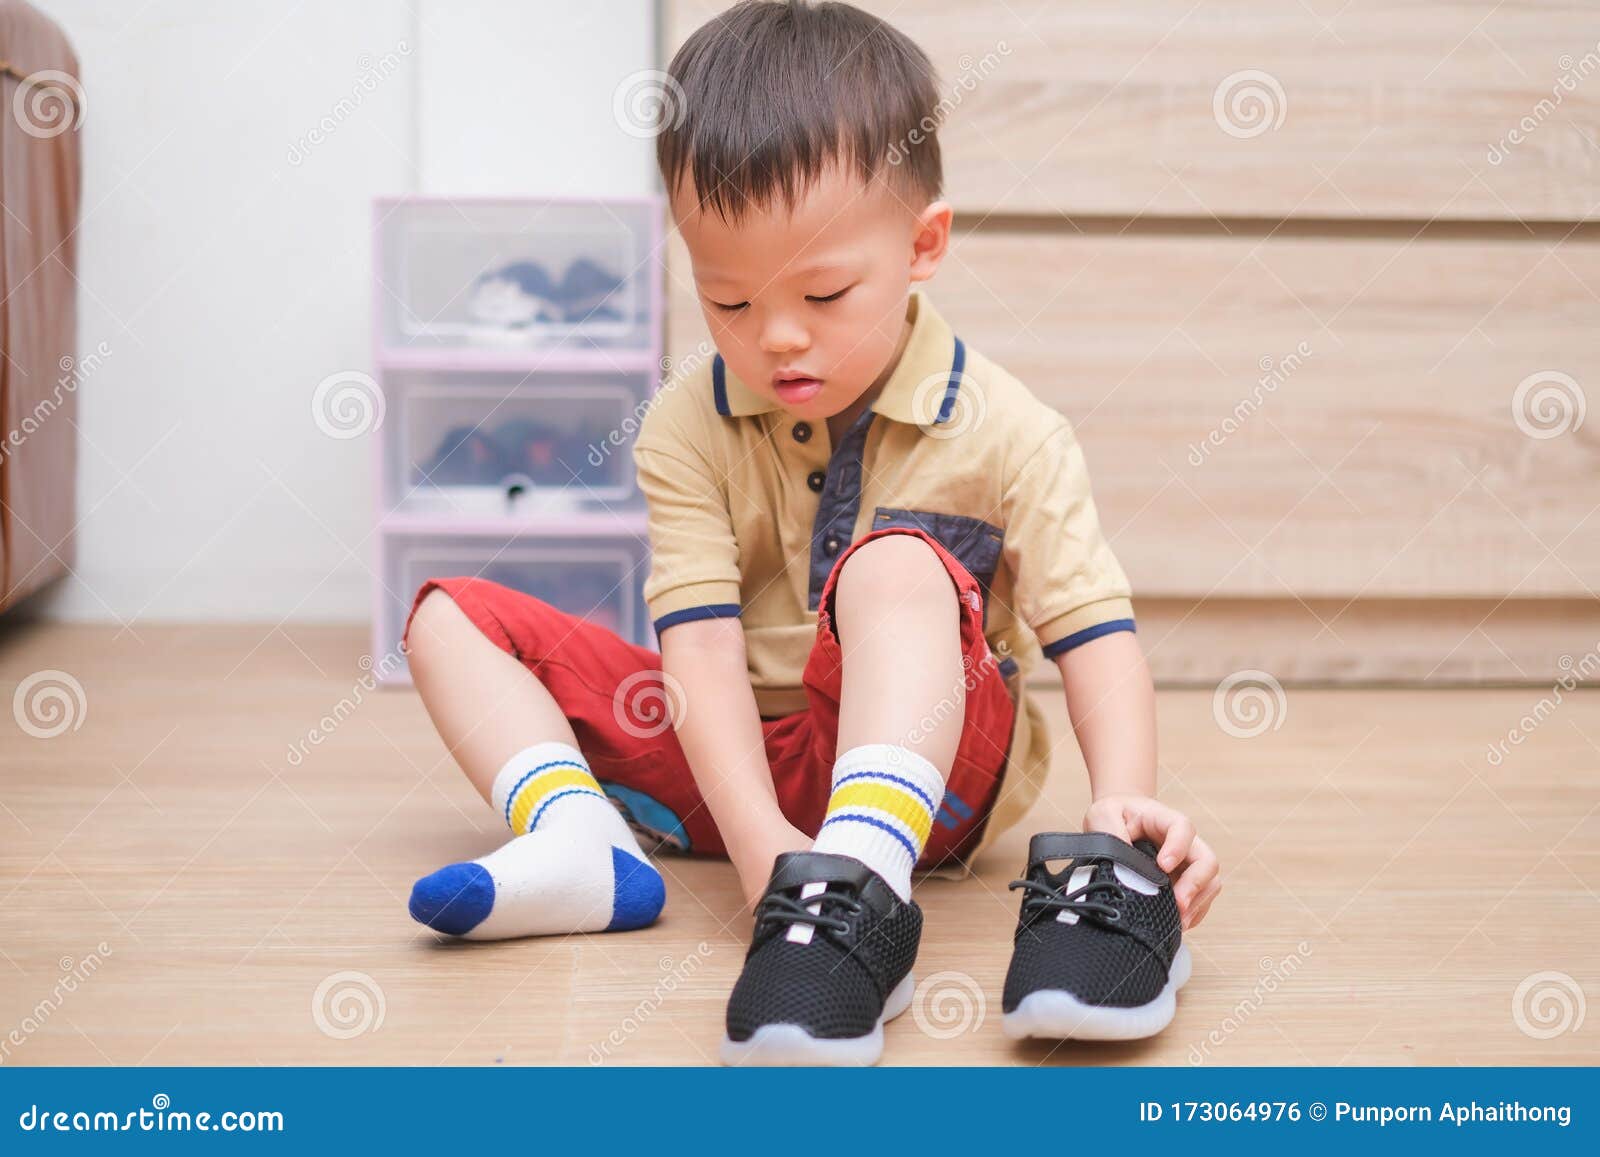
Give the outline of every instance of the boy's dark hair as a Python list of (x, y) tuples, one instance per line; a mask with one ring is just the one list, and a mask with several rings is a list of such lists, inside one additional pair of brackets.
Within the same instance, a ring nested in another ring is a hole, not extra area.
[(839, 162), (869, 181), (887, 165), (900, 188), (925, 203), (938, 198), (943, 178), (936, 134), (938, 97), (935, 72), (927, 56), (914, 42), (882, 20), (845, 3), (810, 4), (800, 0), (745, 0), (695, 31), (671, 61), (669, 91), (662, 107), (656, 157), (669, 193), (691, 178), (702, 209), (713, 209), (726, 220), (736, 220), (748, 209), (781, 200), (789, 208), (830, 163)]

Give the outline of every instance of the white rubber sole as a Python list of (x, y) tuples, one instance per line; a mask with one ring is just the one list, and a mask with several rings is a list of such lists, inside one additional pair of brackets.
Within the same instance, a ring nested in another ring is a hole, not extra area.
[(726, 1066), (868, 1066), (880, 1060), (884, 1042), (883, 1025), (903, 1013), (910, 1005), (915, 989), (914, 977), (908, 973), (889, 995), (882, 1014), (871, 1032), (858, 1038), (814, 1038), (803, 1027), (793, 1024), (770, 1024), (759, 1027), (749, 1040), (737, 1042), (725, 1037), (720, 1048), (720, 1058)]
[(1159, 1033), (1172, 1021), (1176, 1010), (1176, 992), (1190, 979), (1192, 964), (1188, 945), (1181, 945), (1173, 960), (1167, 984), (1156, 998), (1143, 1006), (1121, 1008), (1086, 1004), (1068, 992), (1057, 990), (1042, 990), (1031, 993), (1021, 1001), (1017, 1009), (1002, 1016), (1003, 1032), (1012, 1039), (1036, 1038), (1111, 1041), (1142, 1039)]

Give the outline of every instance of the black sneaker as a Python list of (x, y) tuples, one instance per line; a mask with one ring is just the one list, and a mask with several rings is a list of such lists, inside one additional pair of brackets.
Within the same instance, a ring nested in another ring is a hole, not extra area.
[[(1131, 845), (1106, 833), (1041, 833), (1031, 839), (1026, 877), (1009, 885), (1025, 892), (1003, 995), (1003, 1029), (1010, 1038), (1125, 1040), (1151, 1036), (1165, 1028), (1175, 1015), (1176, 993), (1192, 972), (1189, 951), (1181, 943), (1181, 923), (1169, 876), (1155, 863), (1156, 845), (1145, 839)], [(1050, 863), (1072, 861), (1058, 873), (1051, 873)]]
[(883, 1045), (883, 1024), (908, 1008), (915, 988), (911, 973), (923, 922), (919, 906), (901, 900), (880, 876), (852, 857), (799, 851), (778, 856), (766, 893), (756, 909), (753, 940), (728, 1005), (721, 1059), (729, 1065), (869, 1065), (879, 1060)]

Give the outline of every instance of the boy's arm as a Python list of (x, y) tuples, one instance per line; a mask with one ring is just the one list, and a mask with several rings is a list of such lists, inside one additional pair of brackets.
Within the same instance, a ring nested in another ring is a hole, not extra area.
[(1217, 858), (1186, 816), (1156, 799), (1156, 718), (1153, 682), (1136, 634), (1120, 630), (1068, 650), (1054, 658), (1063, 676), (1069, 715), (1088, 770), (1092, 802), (1084, 821), (1086, 830), (1106, 831), (1130, 842), (1144, 836), (1159, 845), (1158, 864), (1176, 878), (1174, 892), (1186, 929), (1202, 920), (1220, 889)]
[(1062, 673), (1070, 718), (1087, 766), (1093, 801), (1084, 818), (1084, 829), (1107, 832), (1130, 842), (1149, 837), (1158, 847), (1158, 862), (1175, 880), (1174, 892), (1186, 927), (1202, 918), (1218, 891), (1216, 858), (1185, 815), (1156, 800), (1156, 734), (1154, 693), (1150, 673), (1134, 632), (1128, 582), (1098, 523), (1085, 457), (1066, 418), (1038, 406), (1019, 411), (1015, 442), (1024, 455), (1009, 472), (1002, 504), (1006, 529), (1004, 548), (1015, 580), (1016, 610)]
[(1121, 630), (1066, 651), (1054, 660), (1061, 670), (1071, 722), (1088, 770), (1092, 800), (1115, 795), (1155, 796), (1157, 781), (1155, 697), (1152, 678), (1134, 632)]
[(692, 774), (738, 872), (747, 904), (763, 895), (776, 856), (782, 852), (809, 848), (812, 841), (787, 821), (780, 808), (765, 751), (759, 714), (749, 678), (742, 625), (737, 617), (693, 620), (667, 628), (660, 636), (663, 671), (682, 688), (682, 705), (674, 725)]
[(780, 810), (765, 753), (759, 713), (749, 678), (740, 609), (742, 575), (725, 479), (727, 470), (719, 451), (720, 420), (696, 400), (711, 389), (708, 369), (697, 378), (678, 380), (662, 388), (645, 418), (634, 452), (638, 483), (648, 502), (652, 563), (644, 594), (657, 630), (663, 669), (676, 686), (667, 699), (680, 705), (673, 722), (692, 775), (738, 871), (747, 902), (763, 894), (777, 853), (809, 848), (811, 841), (790, 824)]

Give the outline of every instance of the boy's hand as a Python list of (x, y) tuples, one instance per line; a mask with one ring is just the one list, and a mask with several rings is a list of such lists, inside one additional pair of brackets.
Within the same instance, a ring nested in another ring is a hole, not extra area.
[(781, 818), (769, 827), (748, 837), (739, 848), (729, 847), (729, 854), (738, 872), (747, 910), (753, 908), (765, 893), (773, 868), (776, 857), (784, 852), (809, 850), (814, 840)]
[(1106, 796), (1094, 801), (1084, 818), (1084, 830), (1110, 833), (1130, 843), (1139, 838), (1147, 838), (1158, 846), (1158, 865), (1174, 880), (1174, 894), (1185, 930), (1195, 927), (1204, 918), (1221, 888), (1218, 859), (1207, 843), (1196, 834), (1194, 825), (1183, 813), (1150, 797), (1124, 794)]

